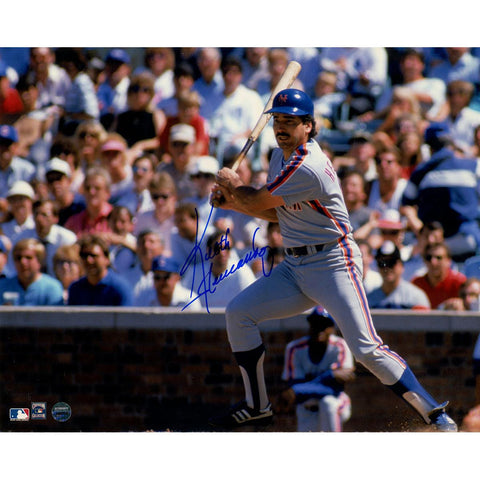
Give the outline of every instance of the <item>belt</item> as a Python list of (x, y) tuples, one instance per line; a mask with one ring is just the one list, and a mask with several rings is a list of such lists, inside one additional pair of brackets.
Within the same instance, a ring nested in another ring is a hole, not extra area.
[(286, 248), (285, 250), (288, 255), (295, 257), (310, 255), (314, 254), (323, 250), (325, 245), (326, 244), (318, 244), (316, 245), (311, 245), (298, 247), (294, 247)]

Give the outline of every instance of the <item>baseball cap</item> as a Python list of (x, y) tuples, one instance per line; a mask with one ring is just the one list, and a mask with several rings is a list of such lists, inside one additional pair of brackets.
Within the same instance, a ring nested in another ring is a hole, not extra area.
[(191, 175), (195, 175), (199, 173), (205, 173), (215, 175), (219, 172), (219, 163), (215, 157), (209, 156), (201, 156), (196, 158), (194, 163), (190, 172)]
[(426, 129), (424, 135), (424, 139), (426, 144), (431, 146), (435, 146), (451, 141), (451, 134), (449, 128), (447, 124), (443, 122), (436, 122), (430, 124)]
[(311, 313), (307, 316), (307, 320), (312, 327), (319, 331), (322, 331), (329, 327), (331, 327), (335, 325), (333, 318), (327, 310), (323, 307), (319, 305), (313, 309)]
[(59, 172), (70, 178), (71, 176), (71, 170), (69, 164), (65, 161), (57, 157), (53, 158), (47, 162), (45, 169), (46, 175), (50, 172)]
[(34, 191), (32, 187), (28, 182), (19, 180), (21, 181), (16, 181), (8, 191), (6, 197), (7, 198), (14, 196), (25, 196), (33, 200), (35, 196)]
[(378, 228), (386, 230), (400, 230), (404, 228), (404, 225), (401, 219), (400, 213), (394, 209), (387, 209), (380, 218), (378, 222)]
[(401, 260), (401, 255), (399, 250), (397, 246), (393, 242), (388, 240), (383, 243), (377, 251), (375, 258), (378, 264), (382, 262), (386, 262), (386, 266), (395, 264), (399, 260)]
[(185, 124), (177, 124), (171, 127), (169, 138), (172, 142), (177, 141), (189, 143), (194, 143), (196, 138), (195, 129), (191, 125)]
[(371, 134), (369, 132), (365, 131), (355, 131), (351, 136), (348, 141), (349, 146), (350, 145), (354, 143), (367, 143), (371, 142), (372, 138)]
[(126, 150), (126, 145), (119, 140), (111, 139), (112, 140), (108, 140), (102, 145), (101, 150), (102, 152), (109, 151), (117, 151), (122, 152)]
[(172, 258), (161, 255), (156, 257), (152, 261), (152, 266), (151, 271), (164, 271), (174, 273), (180, 273), (180, 265)]
[(16, 128), (10, 125), (1, 125), (0, 128), (0, 139), (6, 140), (10, 140), (12, 143), (17, 142), (18, 142), (18, 133)]
[(115, 48), (111, 50), (110, 50), (105, 60), (105, 62), (117, 62), (121, 63), (130, 64), (131, 60), (130, 57), (125, 50), (119, 48)]

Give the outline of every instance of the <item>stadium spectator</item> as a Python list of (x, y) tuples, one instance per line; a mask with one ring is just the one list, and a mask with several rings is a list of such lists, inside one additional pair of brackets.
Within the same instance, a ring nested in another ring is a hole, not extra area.
[(19, 93), (16, 88), (11, 86), (10, 80), (8, 77), (8, 71), (7, 64), (0, 59), (0, 124), (12, 124), (20, 115), (23, 111), (23, 105)]
[(65, 223), (65, 227), (73, 231), (79, 238), (86, 233), (91, 233), (110, 232), (111, 230), (108, 224), (108, 216), (113, 207), (109, 202), (110, 194), (110, 186), (111, 182), (110, 177), (107, 171), (100, 167), (91, 167), (86, 173), (82, 189), (83, 190), (86, 204), (85, 209), (69, 217)]
[(249, 88), (256, 90), (259, 82), (263, 79), (268, 77), (268, 58), (269, 48), (261, 47), (246, 47), (243, 52), (243, 55), (241, 59), (242, 63), (243, 77), (242, 82)]
[(444, 310), (467, 311), (480, 311), (480, 279), (473, 277), (469, 277), (461, 286), (458, 293), (458, 297), (452, 297), (443, 302), (442, 306)]
[(15, 182), (20, 181), (30, 182), (35, 178), (36, 170), (32, 163), (23, 158), (19, 157), (16, 153), (18, 138), (18, 133), (16, 127), (9, 125), (0, 125), (0, 198), (5, 198), (5, 193), (12, 187)]
[(104, 238), (109, 242), (109, 254), (112, 268), (116, 272), (122, 275), (127, 275), (135, 265), (137, 260), (136, 253), (137, 240), (133, 233), (133, 216), (127, 207), (117, 205), (113, 208), (108, 217), (108, 220), (111, 232), (103, 234)]
[(129, 149), (136, 154), (143, 152), (154, 152), (159, 147), (158, 134), (164, 122), (163, 114), (153, 106), (154, 86), (154, 79), (152, 75), (147, 72), (143, 72), (132, 77), (127, 92), (127, 109), (117, 115), (114, 125), (114, 130), (126, 140)]
[(108, 244), (100, 235), (94, 234), (86, 234), (79, 240), (80, 252), (80, 256), (85, 275), (78, 280), (73, 282), (68, 289), (68, 305), (101, 306), (128, 306), (132, 305), (132, 295), (131, 286), (119, 275), (114, 272), (111, 268), (109, 257), (109, 249)]
[(221, 51), (217, 48), (202, 48), (199, 53), (198, 58), (198, 65), (201, 75), (201, 77), (195, 81), (193, 89), (199, 93), (201, 99), (200, 114), (210, 124), (213, 114), (222, 101), (222, 93), (224, 89), (224, 82), (220, 67), (222, 59)]
[(192, 91), (195, 80), (193, 67), (187, 63), (183, 62), (176, 65), (174, 69), (173, 79), (174, 87), (174, 95), (162, 99), (156, 104), (156, 108), (163, 113), (164, 121), (166, 117), (174, 117), (178, 115), (178, 100), (182, 95)]
[(209, 122), (209, 135), (214, 139), (215, 151), (209, 150), (222, 164), (223, 160), (223, 153), (228, 146), (238, 141), (246, 141), (251, 131), (263, 109), (264, 105), (259, 94), (254, 90), (248, 89), (242, 82), (242, 66), (238, 58), (232, 57), (228, 57), (222, 61), (221, 67), (224, 83), (224, 88), (221, 101), (215, 110)]
[(289, 387), (280, 394), (280, 411), (287, 412), (295, 405), (297, 432), (341, 432), (344, 424), (351, 417), (351, 400), (344, 390), (346, 383), (354, 380), (354, 360), (351, 352), (343, 339), (335, 334), (335, 323), (330, 314), (323, 308), (317, 307), (306, 317), (309, 324), (309, 334), (290, 342), (285, 349), (284, 364), (282, 379), (287, 382)]
[(170, 147), (169, 140), (170, 133), (173, 126), (179, 124), (184, 124), (192, 126), (195, 131), (195, 139), (193, 151), (194, 155), (207, 155), (209, 151), (209, 137), (206, 120), (199, 114), (200, 104), (200, 98), (198, 93), (194, 91), (187, 91), (179, 94), (175, 101), (178, 103), (177, 114), (166, 118), (165, 127), (160, 135), (160, 149), (163, 154), (172, 155)]
[(408, 180), (410, 177), (414, 169), (424, 161), (424, 154), (422, 150), (423, 140), (423, 135), (416, 131), (409, 131), (411, 132), (406, 132), (398, 136), (395, 146), (397, 147), (400, 154), (401, 178)]
[(408, 281), (410, 281), (414, 278), (425, 274), (427, 270), (424, 259), (425, 249), (428, 244), (442, 243), (444, 240), (443, 226), (438, 222), (430, 222), (425, 224), (422, 224), (420, 230), (415, 232), (415, 237), (417, 239), (413, 242), (409, 257), (404, 260), (404, 271), (403, 278)]
[[(8, 191), (6, 196), (11, 217), (10, 219), (0, 224), (0, 231), (10, 242), (13, 247), (22, 233), (26, 230), (34, 228), (35, 226), (32, 210), (32, 206), (35, 199), (35, 194), (33, 188), (29, 183), (20, 180), (14, 183)], [(12, 274), (14, 267), (13, 256), (10, 254), (6, 268), (7, 274)]]
[(71, 85), (66, 93), (63, 116), (62, 115), (59, 127), (60, 132), (67, 136), (72, 136), (79, 124), (83, 121), (91, 119), (98, 119), (99, 115), (99, 106), (94, 84), (86, 72), (87, 65), (87, 61), (81, 49), (77, 48), (63, 47), (56, 50), (56, 55), (57, 61), (60, 66), (65, 69), (71, 81)]
[(39, 306), (52, 305), (63, 305), (63, 291), (62, 284), (55, 278), (41, 272), (41, 267), (44, 262), (45, 256), (45, 249), (39, 240), (28, 238), (20, 240), (13, 246), (12, 253), (16, 272), (13, 276), (5, 278), (0, 278), (0, 293), (3, 305)]
[(455, 261), (462, 261), (475, 254), (480, 243), (480, 229), (477, 221), (479, 200), (478, 189), (478, 171), (477, 162), (471, 159), (458, 157), (451, 147), (448, 129), (444, 124), (433, 124), (425, 131), (425, 142), (430, 146), (432, 153), (431, 158), (422, 164), (413, 172), (406, 186), (402, 200), (402, 205), (418, 207), (415, 211), (419, 220), (424, 223), (435, 221), (440, 222), (444, 229), (445, 240)]
[(365, 182), (365, 189), (368, 196), (372, 181), (378, 177), (375, 161), (376, 148), (370, 133), (365, 131), (356, 131), (351, 136), (348, 142), (349, 148), (345, 155), (335, 157), (333, 163), (335, 169), (341, 178), (345, 169), (353, 167), (363, 175)]
[(116, 205), (122, 198), (125, 194), (133, 188), (133, 172), (128, 158), (127, 149), (127, 143), (125, 139), (117, 133), (107, 133), (107, 137), (101, 147), (101, 159), (100, 164), (109, 174), (111, 182), (110, 185), (110, 196), (109, 201), (112, 205)]
[(69, 164), (60, 158), (54, 157), (46, 165), (46, 172), (45, 176), (49, 193), (58, 206), (58, 225), (64, 226), (69, 217), (85, 209), (86, 205), (84, 197), (71, 189), (71, 170)]
[(357, 239), (366, 238), (371, 232), (372, 228), (362, 228), (372, 220), (373, 209), (366, 205), (367, 197), (365, 189), (365, 180), (362, 174), (358, 171), (354, 169), (345, 170), (341, 178), (341, 183), (342, 191), (353, 231), (354, 237)]
[(398, 247), (392, 242), (387, 239), (378, 250), (375, 257), (379, 272), (382, 277), (382, 286), (373, 289), (367, 293), (367, 297), (368, 303), (371, 309), (406, 309), (429, 310), (431, 306), (429, 299), (422, 289), (407, 281), (402, 278), (403, 270), (403, 264)]
[(175, 53), (172, 48), (164, 47), (145, 48), (144, 64), (144, 68), (136, 70), (135, 73), (145, 69), (154, 75), (155, 81), (154, 86), (155, 94), (153, 102), (156, 106), (162, 99), (170, 97), (174, 94), (174, 84), (173, 79), (175, 64)]
[(34, 47), (30, 49), (30, 56), (29, 67), (26, 75), (28, 79), (34, 81), (38, 90), (37, 108), (41, 109), (56, 106), (63, 107), (65, 104), (66, 95), (71, 85), (71, 81), (66, 71), (56, 63), (55, 53), (51, 48), (45, 47)]
[(411, 281), (413, 284), (424, 290), (429, 299), (433, 309), (441, 308), (442, 303), (453, 297), (458, 297), (459, 291), (461, 286), (466, 280), (466, 276), (462, 273), (452, 269), (452, 258), (448, 247), (446, 243), (436, 243), (434, 244), (428, 244), (425, 249), (424, 258), (427, 270), (424, 275), (415, 277)]
[(480, 59), (471, 55), (470, 48), (462, 47), (445, 47), (446, 58), (427, 71), (428, 78), (438, 78), (444, 81), (446, 85), (455, 80), (460, 80), (476, 84), (480, 83)]
[(127, 93), (130, 83), (131, 63), (131, 59), (128, 53), (124, 49), (116, 48), (112, 48), (108, 53), (105, 59), (104, 77), (97, 90), (97, 95), (100, 112), (100, 121), (108, 132), (111, 128), (116, 116), (127, 109)]
[(174, 223), (174, 213), (177, 200), (177, 192), (175, 183), (173, 179), (168, 173), (162, 172), (156, 172), (149, 186), (149, 190), (154, 204), (154, 209), (138, 213), (135, 218), (134, 236), (145, 230), (150, 230), (159, 234), (164, 248), (163, 255), (171, 256), (171, 236), (176, 230)]
[(312, 99), (314, 103), (314, 110), (315, 116), (320, 126), (327, 128), (336, 127), (335, 121), (338, 116), (338, 108), (345, 100), (347, 95), (345, 91), (339, 91), (337, 88), (337, 74), (334, 72), (326, 71), (322, 71), (318, 76), (315, 83), (314, 95)]
[(15, 121), (14, 125), (17, 130), (18, 134), (17, 154), (20, 156), (29, 160), (38, 167), (43, 167), (49, 156), (49, 152), (53, 138), (56, 133), (59, 113), (51, 109), (41, 109), (37, 108), (38, 90), (37, 85), (33, 80), (29, 80), (24, 76), (19, 79), (16, 87), (21, 99), (23, 106), (22, 114)]
[(54, 271), (53, 258), (58, 248), (63, 245), (71, 245), (76, 243), (77, 237), (75, 233), (63, 227), (58, 225), (58, 206), (52, 199), (38, 200), (33, 203), (34, 228), (25, 230), (19, 235), (18, 240), (22, 238), (34, 238), (40, 241), (45, 248), (45, 261), (42, 265), (42, 272), (47, 273), (52, 276), (55, 275)]
[[(440, 112), (445, 100), (446, 85), (443, 81), (437, 78), (429, 78), (425, 77), (425, 56), (420, 50), (412, 48), (407, 48), (401, 55), (399, 62), (399, 67), (402, 79), (400, 85), (404, 86), (413, 91), (421, 107), (422, 117), (429, 121), (434, 120)], [(379, 116), (382, 116), (382, 111), (386, 112), (392, 102), (392, 92), (396, 85), (391, 87), (387, 87), (377, 102), (375, 110)]]
[(100, 164), (101, 147), (106, 140), (107, 136), (107, 132), (98, 120), (87, 120), (79, 125), (75, 132), (74, 139), (76, 143), (77, 157), (76, 161), (81, 169), (83, 173), (89, 168)]
[(396, 147), (392, 147), (391, 149), (378, 152), (375, 157), (375, 161), (377, 170), (377, 178), (372, 182), (368, 198), (367, 206), (383, 215), (388, 209), (399, 210), (403, 193), (406, 187), (407, 181), (402, 176), (402, 168), (400, 164), (400, 153)]
[(58, 136), (54, 139), (50, 149), (50, 158), (58, 158), (67, 162), (70, 168), (70, 188), (74, 193), (78, 193), (81, 189), (84, 179), (84, 170), (81, 166), (78, 154), (77, 144), (73, 137), (67, 137), (63, 136)]
[(191, 125), (181, 124), (172, 125), (169, 136), (169, 149), (171, 157), (171, 162), (162, 161), (157, 168), (158, 172), (168, 173), (173, 179), (175, 183), (178, 199), (180, 201), (189, 196), (195, 189), (195, 185), (190, 177), (189, 170), (192, 165), (192, 160), (194, 156), (195, 140), (196, 142), (195, 130)]
[(153, 275), (151, 271), (152, 262), (154, 258), (162, 254), (164, 249), (162, 240), (159, 234), (150, 230), (143, 230), (137, 236), (137, 261), (134, 267), (128, 272), (127, 279), (133, 288), (134, 302), (136, 302), (137, 298), (142, 294), (143, 290), (153, 287)]
[(201, 237), (202, 232), (206, 232), (206, 236), (213, 233), (215, 220), (218, 209), (213, 209), (209, 201), (212, 188), (215, 183), (215, 176), (220, 169), (218, 161), (213, 156), (201, 156), (195, 158), (192, 166), (190, 170), (190, 174), (195, 186), (195, 189), (190, 197), (188, 197), (183, 201), (189, 202), (194, 204), (198, 215), (198, 233)]
[(454, 144), (464, 152), (466, 156), (470, 156), (473, 152), (475, 130), (480, 124), (480, 112), (473, 109), (469, 106), (475, 91), (475, 84), (462, 80), (454, 80), (447, 85), (447, 115), (441, 119), (445, 124), (449, 131), (450, 137)]
[[(136, 306), (178, 307), (179, 309), (188, 305), (190, 298), (190, 290), (182, 286), (180, 282), (180, 267), (171, 257), (159, 256), (152, 261), (151, 269), (153, 274), (153, 280), (154, 284), (153, 288), (145, 289), (142, 293), (136, 300)], [(197, 302), (188, 307), (190, 311), (200, 311), (201, 305)]]
[(79, 280), (84, 274), (83, 268), (79, 254), (79, 244), (74, 244), (72, 245), (64, 245), (59, 247), (56, 251), (53, 257), (54, 276), (60, 281), (63, 287), (63, 301), (66, 306), (68, 303), (68, 288), (73, 282)]
[(126, 206), (135, 217), (137, 213), (155, 209), (148, 187), (153, 177), (155, 169), (158, 163), (158, 159), (154, 154), (148, 153), (143, 153), (135, 158), (132, 165), (133, 181), (132, 187), (125, 191), (121, 197), (117, 200), (116, 204), (120, 206)]

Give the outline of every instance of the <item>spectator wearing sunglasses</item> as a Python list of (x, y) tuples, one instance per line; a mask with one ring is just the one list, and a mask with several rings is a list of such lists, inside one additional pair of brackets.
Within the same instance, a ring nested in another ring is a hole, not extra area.
[(111, 268), (109, 256), (109, 244), (99, 234), (86, 234), (79, 240), (81, 265), (86, 273), (80, 279), (72, 283), (68, 290), (68, 305), (99, 306), (128, 306), (132, 305), (132, 297), (131, 286), (121, 276), (114, 272)]
[[(180, 309), (190, 302), (190, 290), (182, 286), (180, 282), (180, 273), (181, 265), (171, 258), (161, 255), (153, 259), (151, 268), (153, 275), (153, 281), (154, 285), (148, 289), (145, 289), (135, 302), (136, 306), (178, 307)], [(199, 311), (201, 308), (199, 302), (195, 302), (188, 307), (190, 311)]]
[(177, 231), (174, 222), (174, 214), (177, 201), (177, 192), (175, 183), (173, 179), (168, 173), (162, 172), (153, 174), (155, 175), (149, 185), (149, 191), (154, 205), (153, 209), (143, 212), (138, 213), (135, 217), (134, 229), (133, 233), (136, 237), (141, 231), (150, 230), (157, 233), (160, 237), (164, 246), (164, 255), (171, 255), (171, 235)]
[(118, 115), (116, 121), (115, 131), (124, 137), (128, 143), (128, 148), (138, 153), (142, 151), (155, 151), (159, 145), (158, 134), (164, 122), (163, 113), (154, 107), (152, 103), (154, 95), (154, 76), (148, 72), (143, 72), (133, 76), (127, 91), (127, 110)]
[(466, 276), (462, 273), (452, 268), (452, 257), (448, 246), (445, 242), (430, 244), (425, 248), (424, 259), (427, 268), (427, 272), (423, 276), (418, 276), (412, 279), (412, 283), (424, 290), (430, 300), (431, 305), (433, 309), (442, 308), (442, 303), (453, 297), (458, 297), (460, 289), (463, 284), (466, 280)]
[(430, 302), (427, 296), (423, 290), (402, 278), (403, 270), (403, 262), (398, 247), (390, 240), (386, 240), (377, 251), (375, 258), (382, 280), (381, 286), (374, 289), (366, 296), (371, 309), (405, 309), (426, 310), (430, 310)]
[(193, 159), (195, 155), (195, 139), (196, 141), (195, 129), (190, 125), (180, 123), (173, 126), (170, 131), (169, 140), (170, 161), (163, 159), (157, 170), (168, 173), (173, 179), (176, 185), (178, 200), (181, 201), (188, 197), (190, 197), (195, 190), (195, 186), (190, 176), (190, 169), (193, 163)]

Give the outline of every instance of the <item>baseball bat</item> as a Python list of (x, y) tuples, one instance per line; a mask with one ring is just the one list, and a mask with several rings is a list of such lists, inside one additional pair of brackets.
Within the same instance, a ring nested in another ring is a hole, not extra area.
[(256, 124), (252, 130), (245, 144), (236, 159), (232, 167), (234, 171), (237, 169), (246, 156), (248, 152), (258, 138), (260, 134), (269, 121), (272, 115), (266, 113), (272, 106), (273, 100), (279, 91), (283, 90), (290, 87), (298, 76), (302, 67), (297, 61), (290, 61), (286, 69), (270, 96)]

